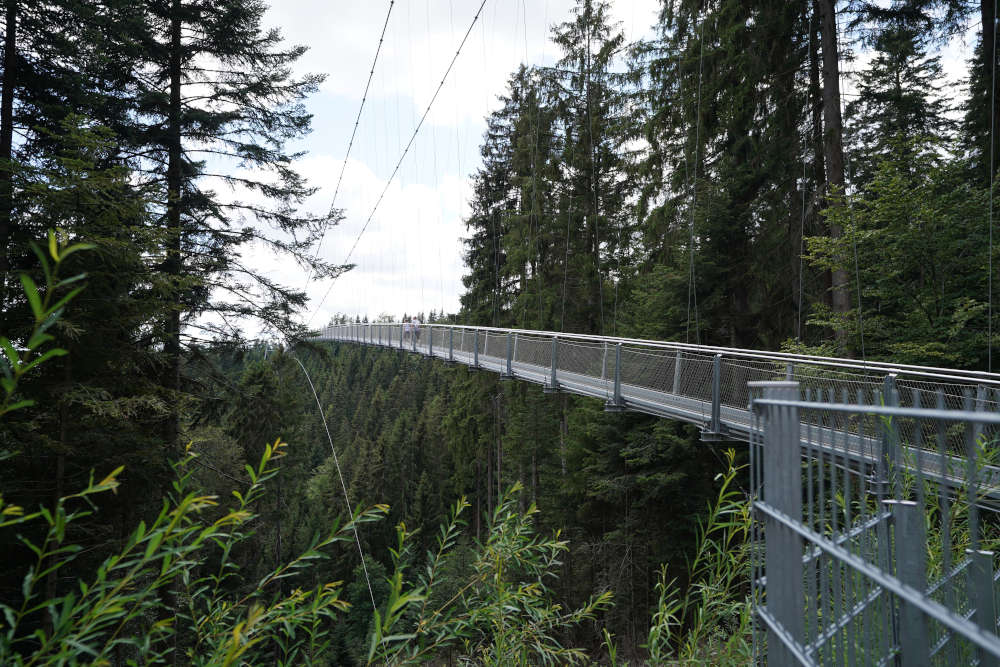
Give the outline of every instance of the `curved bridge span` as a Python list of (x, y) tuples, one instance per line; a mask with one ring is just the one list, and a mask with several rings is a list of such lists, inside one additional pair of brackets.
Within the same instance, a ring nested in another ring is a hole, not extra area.
[[(995, 566), (994, 553), (981, 546), (996, 539), (1000, 504), (1000, 374), (610, 337), (479, 327), (375, 323), (327, 327), (317, 339), (405, 350), (539, 384), (547, 391), (567, 392), (603, 400), (608, 411), (632, 410), (695, 424), (706, 441), (739, 440), (750, 442), (751, 562), (757, 651), (763, 662), (776, 665), (875, 664), (974, 664), (1000, 664), (1000, 618), (994, 601), (1000, 597), (1000, 571)], [(930, 568), (927, 553), (957, 554), (938, 571)]]
[(604, 400), (607, 410), (631, 410), (696, 424), (706, 440), (749, 440), (751, 427), (750, 403), (759, 391), (758, 382), (797, 381), (803, 397), (834, 402), (868, 404), (881, 402), (905, 406), (936, 405), (952, 409), (968, 408), (992, 411), (1000, 404), (1000, 374), (918, 366), (646, 340), (528, 330), (421, 323), (415, 333), (402, 323), (341, 324), (325, 328), (315, 340), (337, 341), (400, 349), (542, 385), (546, 391), (562, 391)]

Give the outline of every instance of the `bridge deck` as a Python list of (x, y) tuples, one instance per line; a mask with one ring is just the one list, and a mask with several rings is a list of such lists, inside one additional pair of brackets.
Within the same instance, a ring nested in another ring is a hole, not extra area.
[[(634, 411), (694, 424), (702, 430), (704, 440), (750, 441), (756, 425), (750, 409), (756, 381), (798, 380), (805, 395), (870, 403), (904, 400), (917, 407), (936, 400), (938, 406), (996, 411), (1000, 375), (872, 363), (732, 349), (539, 332), (420, 324), (421, 334), (415, 340), (398, 324), (354, 324), (328, 328), (318, 339), (390, 347), (463, 364), (555, 390), (604, 400), (609, 409)], [(822, 424), (804, 413), (801, 428), (802, 446), (855, 467), (873, 465), (887, 453), (886, 434), (875, 419), (872, 423)], [(899, 447), (896, 453), (904, 467), (953, 487), (966, 477), (965, 438), (951, 433), (945, 445), (925, 445), (922, 433), (910, 431), (906, 422), (895, 424), (892, 434)], [(1000, 485), (1000, 468), (986, 467), (982, 481), (991, 488)], [(990, 427), (981, 426), (979, 432), (986, 433)]]

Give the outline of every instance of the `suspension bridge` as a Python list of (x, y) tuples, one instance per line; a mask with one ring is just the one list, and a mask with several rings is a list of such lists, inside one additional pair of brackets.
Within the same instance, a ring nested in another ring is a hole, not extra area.
[(1000, 617), (996, 608), (1000, 579), (989, 545), (1000, 542), (995, 520), (1000, 513), (1000, 468), (992, 451), (1000, 433), (1000, 375), (982, 372), (613, 337), (447, 324), (379, 323), (342, 323), (324, 328), (315, 340), (400, 350), (541, 385), (546, 392), (565, 392), (602, 400), (609, 411), (635, 411), (697, 425), (705, 441), (746, 441), (750, 446), (752, 526), (750, 553), (755, 620), (755, 653), (764, 665), (865, 664), (1000, 664)]
[[(501, 378), (521, 380), (541, 385), (546, 392), (564, 392), (603, 400), (607, 411), (634, 411), (697, 425), (703, 441), (750, 441), (753, 429), (752, 402), (764, 382), (796, 381), (803, 396), (832, 402), (995, 411), (1000, 403), (1000, 375), (990, 373), (670, 342), (543, 331), (436, 324), (409, 325), (398, 323), (356, 323), (330, 326), (321, 331), (318, 340), (347, 342), (402, 350), (499, 374)], [(964, 468), (960, 442), (944, 452), (926, 451), (920, 456), (927, 475), (942, 476), (940, 455), (948, 458), (945, 469)], [(872, 438), (854, 432), (847, 450), (854, 459), (874, 463), (878, 458), (878, 445)], [(831, 429), (816, 429), (807, 434), (803, 429), (803, 440), (818, 448), (830, 448), (840, 434)], [(1000, 484), (1000, 468), (991, 469)], [(945, 471), (944, 479), (961, 477)]]
[[(775, 665), (956, 664), (1000, 665), (1000, 576), (992, 549), (1000, 544), (1000, 374), (945, 368), (605, 336), (440, 323), (350, 322), (325, 327), (314, 340), (398, 350), (542, 386), (545, 393), (565, 393), (601, 400), (608, 412), (632, 411), (695, 425), (705, 443), (747, 442), (750, 455), (750, 562), (756, 662)], [(700, 24), (693, 179), (689, 178), (685, 156), (685, 191), (690, 191), (688, 325), (698, 329), (694, 212), (697, 199), (704, 22)], [(350, 247), (343, 264), (348, 264), (379, 207), (483, 9), (482, 2), (390, 176)], [(992, 274), (989, 270), (987, 347), (992, 351)], [(803, 290), (800, 240), (798, 326), (801, 331)], [(857, 248), (853, 250), (863, 348)], [(805, 238), (806, 190), (803, 186), (800, 238)], [(377, 62), (392, 6), (390, 2), (375, 58)], [(310, 323), (332, 290), (332, 282), (309, 318)], [(991, 186), (989, 218), (991, 262), (993, 214)], [(603, 285), (600, 260), (594, 265), (599, 285)], [(366, 84), (355, 131), (368, 93)], [(570, 231), (567, 221), (566, 250), (568, 258)]]

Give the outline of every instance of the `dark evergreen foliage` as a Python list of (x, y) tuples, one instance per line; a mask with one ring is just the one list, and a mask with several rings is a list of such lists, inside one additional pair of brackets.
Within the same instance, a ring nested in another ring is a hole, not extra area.
[[(70, 539), (85, 548), (69, 568), (43, 582), (49, 600), (69, 592), (145, 518), (156, 516), (182, 442), (192, 442), (191, 478), (223, 497), (238, 489), (276, 437), (289, 442), (282, 473), (257, 501), (252, 531), (233, 553), (244, 579), (225, 579), (236, 594), (311, 544), (354, 505), (390, 504), (388, 522), (366, 523), (358, 533), (377, 603), (403, 591), (391, 573), (432, 563), (440, 525), (466, 497), (468, 531), (441, 572), (435, 600), (443, 605), (473, 568), (497, 509), (516, 503), (546, 531), (562, 529), (570, 541), (549, 591), (572, 609), (607, 588), (617, 601), (599, 620), (636, 659), (670, 577), (685, 585), (685, 559), (697, 545), (696, 528), (726, 462), (690, 428), (641, 416), (606, 414), (598, 404), (403, 354), (347, 345), (309, 346), (295, 317), (305, 296), (256, 270), (245, 251), (252, 242), (330, 277), (345, 269), (312, 259), (309, 246), (342, 214), (310, 215), (301, 206), (314, 191), (299, 175), (287, 144), (310, 130), (305, 100), (322, 78), (290, 73), (302, 51), (264, 28), (261, 0), (5, 1), (0, 105), (0, 334), (21, 345), (31, 333), (31, 305), (18, 288), (17, 271), (38, 279), (42, 270), (28, 244), (50, 229), (95, 247), (67, 260), (67, 271), (88, 273), (87, 284), (53, 328), (69, 355), (52, 360), (18, 388), (45, 409), (11, 412), (0, 425), (0, 491), (25, 505), (51, 507), (90, 475), (125, 466), (115, 498), (100, 496), (101, 519), (71, 522)], [(628, 45), (602, 0), (579, 0), (570, 20), (551, 29), (560, 57), (555, 67), (519, 66), (487, 122), (467, 220), (465, 292), (455, 319), (466, 323), (619, 335), (751, 347), (837, 350), (855, 356), (979, 369), (989, 366), (988, 282), (989, 156), (997, 150), (993, 3), (967, 0), (900, 0), (892, 2), (665, 0), (651, 39)], [(330, 634), (331, 663), (364, 663), (374, 625), (356, 548), (345, 541), (318, 564), (276, 583), (277, 595), (343, 578), (350, 609)], [(940, 48), (950, 33), (979, 25), (979, 38), (962, 94), (943, 93)], [(33, 557), (12, 535), (3, 534), (0, 601), (17, 600), (22, 582), (14, 576)], [(838, 123), (840, 77), (830, 66), (852, 56), (867, 56), (860, 74), (842, 73), (852, 91), (843, 138)], [(241, 341), (242, 318), (252, 318), (296, 344), (278, 350)], [(339, 459), (336, 463), (299, 361), (314, 380)], [(157, 609), (177, 615), (186, 601), (176, 588), (163, 587)], [(37, 612), (20, 624), (25, 631), (52, 622)], [(576, 641), (597, 646), (596, 634), (578, 625)], [(516, 500), (506, 492), (514, 482), (525, 489)], [(403, 533), (409, 549), (392, 557)]]

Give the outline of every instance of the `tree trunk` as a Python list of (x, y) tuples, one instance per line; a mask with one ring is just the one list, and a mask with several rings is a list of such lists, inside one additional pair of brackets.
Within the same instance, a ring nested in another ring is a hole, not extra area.
[[(843, 194), (845, 185), (842, 121), (840, 107), (839, 72), (839, 55), (837, 45), (836, 20), (835, 10), (836, 0), (817, 0), (820, 9), (823, 64), (823, 113), (825, 121), (824, 144), (828, 195), (834, 193)], [(832, 303), (834, 314), (845, 314), (850, 308), (848, 288), (849, 281), (847, 270), (837, 269), (832, 272)], [(846, 331), (839, 325), (835, 333), (841, 349), (845, 347)], [(842, 236), (843, 231), (839, 225), (830, 224), (830, 237), (835, 239)], [(828, 203), (832, 206), (844, 205), (833, 200)]]
[[(818, 26), (814, 27), (810, 22), (810, 80), (809, 97), (812, 116), (812, 139), (814, 152), (813, 169), (813, 178), (817, 188), (825, 182), (826, 176), (824, 165), (823, 116), (823, 102), (819, 58), (819, 33)], [(830, 270), (825, 270), (823, 275), (825, 287), (822, 298), (824, 303), (827, 307), (832, 308), (832, 276)], [(813, 16), (819, 16), (819, 9), (818, 0), (813, 0)], [(814, 200), (815, 206), (811, 204), (810, 208), (818, 212), (820, 202)], [(815, 225), (815, 220), (810, 215), (810, 221), (814, 223), (814, 229), (818, 229), (820, 225)]]
[[(980, 0), (981, 24), (982, 58), (982, 72), (985, 95), (985, 100), (993, 105), (993, 114), (987, 108), (984, 126), (988, 129), (985, 138), (986, 150), (983, 156), (985, 164), (984, 172), (989, 173), (990, 150), (994, 150), (993, 157), (1000, 158), (1000, 133), (995, 132), (995, 125), (1000, 116), (1000, 98), (995, 87), (998, 82), (994, 79), (995, 47), (995, 0)], [(992, 146), (988, 145), (992, 140)]]
[[(168, 459), (180, 458), (179, 433), (180, 429), (179, 394), (181, 387), (180, 305), (181, 299), (180, 279), (182, 272), (181, 241), (182, 171), (181, 116), (182, 51), (182, 0), (171, 0), (168, 67), (169, 89), (169, 103), (167, 123), (167, 194), (166, 217), (167, 235), (164, 271), (173, 282), (165, 330), (164, 344), (168, 359), (166, 386), (176, 393), (171, 404), (166, 431)], [(172, 649), (169, 664), (180, 665), (182, 640), (178, 629), (178, 594), (176, 581), (168, 581), (158, 592), (163, 608), (163, 618), (173, 619)]]
[(0, 312), (7, 312), (7, 290), (8, 274), (10, 270), (9, 249), (12, 226), (13, 198), (12, 169), (13, 111), (14, 90), (17, 79), (17, 44), (16, 46), (18, 0), (6, 0), (5, 13), (5, 30), (2, 80), (0, 94)]
[[(182, 0), (172, 0), (171, 7), (170, 43), (168, 70), (169, 82), (169, 104), (167, 133), (168, 137), (167, 194), (166, 222), (167, 226), (167, 241), (165, 271), (174, 282), (172, 299), (165, 330), (166, 335), (165, 346), (168, 357), (168, 371), (167, 386), (176, 392), (180, 392), (180, 278), (182, 271), (181, 247), (182, 235), (181, 223), (182, 191), (181, 96), (182, 62), (182, 22), (181, 18)], [(167, 430), (168, 450), (171, 456), (178, 452), (179, 418), (175, 399)]]

